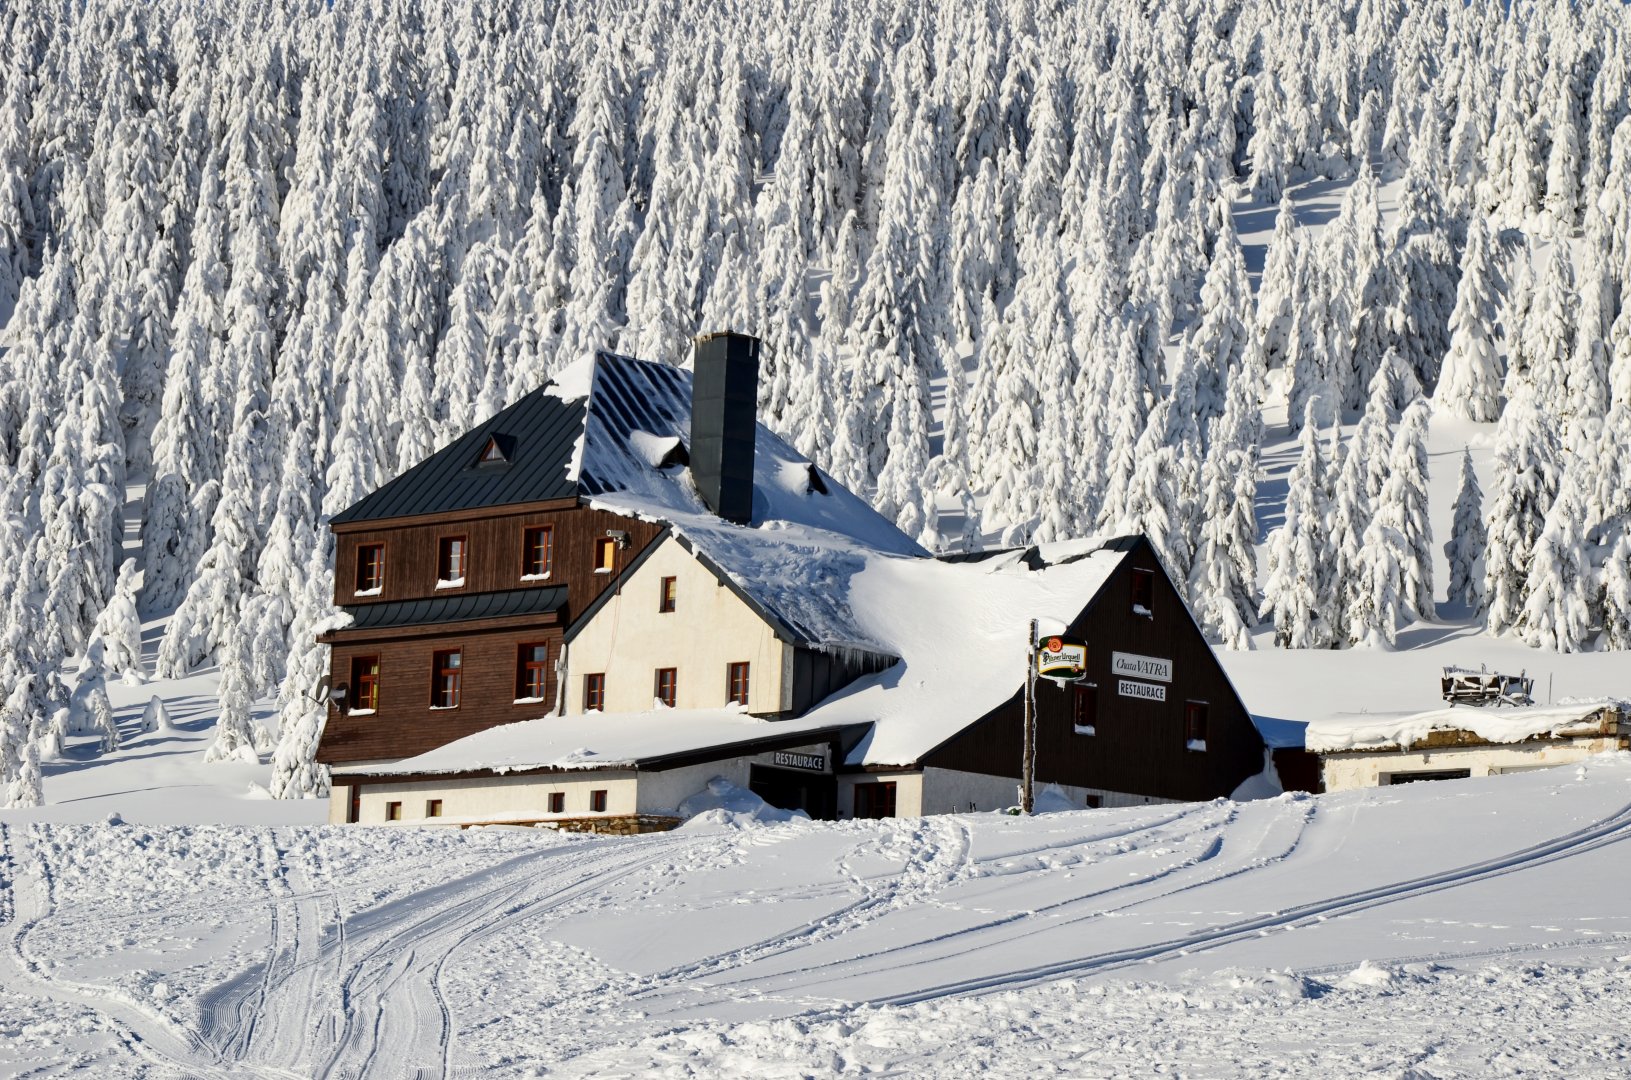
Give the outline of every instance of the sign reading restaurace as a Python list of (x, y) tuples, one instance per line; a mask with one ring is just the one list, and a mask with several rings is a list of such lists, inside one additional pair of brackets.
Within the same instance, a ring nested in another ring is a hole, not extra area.
[(774, 765), (812, 771), (825, 771), (826, 765), (826, 759), (824, 755), (783, 751), (775, 751), (772, 755), (772, 760)]
[(1112, 652), (1112, 673), (1116, 675), (1167, 682), (1172, 681), (1172, 664), (1170, 660), (1120, 652)]
[(1166, 698), (1166, 687), (1161, 684), (1141, 682), (1133, 680), (1121, 679), (1118, 683), (1118, 693), (1123, 696), (1158, 702), (1164, 702)]

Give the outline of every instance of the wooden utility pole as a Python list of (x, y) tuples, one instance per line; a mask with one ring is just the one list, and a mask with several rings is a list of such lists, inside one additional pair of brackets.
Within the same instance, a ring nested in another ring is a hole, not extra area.
[(1024, 700), (1024, 718), (1022, 760), (1021, 808), (1024, 814), (1029, 815), (1034, 811), (1034, 775), (1036, 730), (1035, 701), (1036, 655), (1038, 644), (1038, 620), (1032, 619), (1030, 623), (1028, 648), (1026, 655), (1026, 676)]

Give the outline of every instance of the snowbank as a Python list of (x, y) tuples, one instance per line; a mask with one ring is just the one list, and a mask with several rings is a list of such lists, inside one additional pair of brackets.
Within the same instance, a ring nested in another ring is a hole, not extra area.
[(1500, 708), (1449, 707), (1411, 715), (1384, 717), (1368, 715), (1329, 718), (1310, 722), (1306, 734), (1306, 749), (1317, 752), (1405, 747), (1425, 739), (1433, 731), (1464, 730), (1489, 743), (1513, 743), (1541, 736), (1578, 734), (1596, 730), (1600, 722), (1598, 714), (1605, 709), (1618, 709), (1623, 717), (1627, 705), (1608, 698), (1553, 706), (1510, 709)]
[(684, 799), (678, 808), (680, 816), (688, 820), (679, 828), (723, 827), (738, 828), (754, 824), (811, 820), (803, 810), (784, 810), (772, 806), (759, 796), (723, 777), (715, 777), (708, 782), (704, 790)]

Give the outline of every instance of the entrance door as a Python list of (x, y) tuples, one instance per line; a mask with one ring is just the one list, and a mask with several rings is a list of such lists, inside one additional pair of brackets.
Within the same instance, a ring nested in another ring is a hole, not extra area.
[(836, 781), (833, 776), (754, 764), (750, 768), (750, 790), (772, 806), (787, 810), (800, 809), (815, 819), (831, 820), (836, 818)]
[(854, 786), (854, 816), (859, 819), (870, 819), (891, 818), (896, 816), (896, 783), (892, 781), (861, 783)]

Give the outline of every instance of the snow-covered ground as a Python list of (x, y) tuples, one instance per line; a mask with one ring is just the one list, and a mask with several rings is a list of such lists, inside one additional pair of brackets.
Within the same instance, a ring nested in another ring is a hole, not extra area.
[[(751, 824), (718, 811), (675, 833), (635, 838), (572, 837), (533, 830), (309, 826), (315, 805), (236, 798), (224, 773), (207, 795), (171, 793), (171, 805), (249, 825), (162, 825), (165, 801), (133, 786), (143, 767), (187, 769), (134, 738), (118, 761), (47, 778), (57, 792), (95, 772), (132, 787), (32, 812), (0, 811), (0, 1075), (194, 1076), (691, 1075), (1205, 1075), (1623, 1075), (1631, 1065), (1631, 1038), (1614, 1016), (1631, 974), (1631, 846), (1631, 754), (1604, 755), (1582, 767), (1349, 793), (1012, 817), (988, 814), (877, 822)], [(88, 805), (129, 807), (122, 823), (69, 824)], [(204, 745), (183, 723), (169, 752)]]

